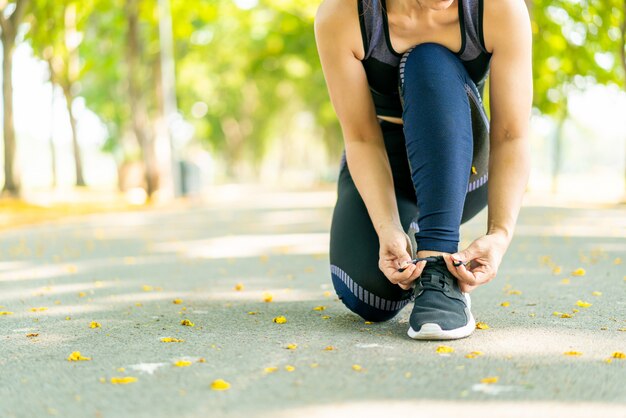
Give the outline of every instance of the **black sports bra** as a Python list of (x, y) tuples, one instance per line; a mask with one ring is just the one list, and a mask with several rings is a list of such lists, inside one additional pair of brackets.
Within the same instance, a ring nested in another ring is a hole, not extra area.
[[(357, 0), (361, 32), (365, 53), (363, 64), (376, 110), (377, 115), (383, 116), (402, 117), (402, 108), (398, 88), (398, 69), (402, 55), (394, 50), (391, 44), (386, 9), (386, 0)], [(482, 20), (484, 0), (458, 0), (458, 7), (462, 44), (460, 51), (455, 53), (461, 60), (478, 89), (482, 93), (484, 82), (488, 73), (491, 54), (487, 52), (484, 42)]]

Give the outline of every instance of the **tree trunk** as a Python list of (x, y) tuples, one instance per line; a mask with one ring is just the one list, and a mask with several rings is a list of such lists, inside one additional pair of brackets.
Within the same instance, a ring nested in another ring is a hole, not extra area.
[(11, 196), (19, 196), (20, 192), (20, 184), (16, 156), (16, 146), (13, 111), (12, 61), (12, 56), (15, 45), (15, 36), (11, 33), (4, 33), (8, 31), (3, 30), (1, 34), (3, 46), (3, 82), (2, 86), (3, 90), (3, 110), (4, 158), (4, 166), (5, 180), (3, 192)]
[(75, 119), (72, 108), (72, 104), (73, 98), (69, 86), (63, 86), (63, 90), (66, 101), (66, 104), (70, 122), (72, 134), (72, 139), (73, 149), (75, 164), (76, 186), (82, 187), (86, 185), (84, 180), (82, 166), (82, 160), (77, 134), (76, 120)]
[(150, 130), (148, 113), (142, 96), (141, 73), (141, 64), (139, 60), (142, 55), (142, 49), (139, 34), (138, 0), (126, 0), (126, 11), (128, 27), (127, 34), (127, 72), (129, 99), (133, 130), (142, 152), (145, 169), (146, 187), (148, 196), (152, 196), (159, 186), (159, 177), (156, 169), (154, 143)]
[[(622, 40), (620, 43), (620, 53), (622, 68), (624, 71), (624, 90), (626, 93), (626, 0), (624, 0), (624, 6), (622, 9)], [(626, 139), (623, 144), (625, 144), (624, 149), (624, 200), (626, 203)]]
[(556, 194), (558, 190), (558, 178), (560, 174), (561, 169), (562, 153), (563, 131), (564, 125), (568, 117), (567, 100), (564, 106), (565, 108), (558, 120), (558, 126), (557, 124), (554, 140), (553, 163), (551, 191), (554, 194)]
[(56, 157), (56, 152), (54, 142), (54, 84), (52, 81), (52, 70), (51, 65), (49, 62), (51, 74), (51, 112), (51, 120), (50, 127), (49, 140), (51, 163), (52, 187), (56, 188), (58, 184), (57, 176)]

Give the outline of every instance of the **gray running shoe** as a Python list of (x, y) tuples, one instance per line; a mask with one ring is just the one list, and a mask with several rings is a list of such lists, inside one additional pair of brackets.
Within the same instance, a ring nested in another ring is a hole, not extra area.
[(414, 293), (415, 303), (409, 320), (410, 326), (407, 334), (414, 339), (439, 340), (457, 339), (469, 336), (475, 330), (475, 320), (470, 310), (471, 304), (469, 294), (461, 292), (457, 280), (449, 271), (442, 256), (430, 257), (416, 285)]

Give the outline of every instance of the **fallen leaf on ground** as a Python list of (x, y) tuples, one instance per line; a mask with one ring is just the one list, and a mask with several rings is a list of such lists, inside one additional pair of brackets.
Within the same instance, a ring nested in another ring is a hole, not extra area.
[(30, 338), (36, 337), (40, 334), (38, 333), (30, 333), (26, 335), (29, 339)]
[(234, 290), (238, 291), (242, 291), (244, 288), (244, 287), (243, 283), (238, 283), (234, 286)]
[(436, 348), (436, 353), (441, 354), (451, 353), (454, 352), (454, 348), (453, 348), (449, 346), (441, 345)]
[(472, 359), (477, 357), (484, 354), (482, 353), (484, 352), (477, 351), (473, 351), (465, 355), (466, 358)]
[(0, 316), (14, 315), (13, 314), (13, 312), (7, 311), (0, 311)]
[(181, 325), (185, 326), (194, 327), (195, 325), (194, 323), (187, 319), (183, 319), (182, 321), (181, 319)]
[(276, 367), (266, 367), (264, 370), (265, 373), (272, 373), (278, 371), (278, 368)]
[(148, 292), (153, 291), (154, 289), (154, 287), (150, 285), (143, 285), (142, 288), (143, 291)]
[(617, 352), (617, 351), (613, 353), (612, 353), (611, 357), (613, 358), (620, 359), (626, 359), (626, 354), (622, 352)]
[(220, 379), (215, 379), (211, 384), (211, 389), (217, 391), (226, 390), (230, 389), (231, 385), (227, 381)]
[(91, 359), (91, 357), (83, 357), (79, 351), (75, 351), (70, 354), (67, 359), (69, 361), (90, 361)]
[(486, 324), (487, 323), (482, 322), (477, 322), (476, 324), (476, 328), (482, 330), (486, 330), (491, 328)]
[(174, 304), (181, 304), (184, 302), (180, 299), (175, 299), (171, 302)]
[(557, 275), (561, 273), (562, 272), (562, 268), (559, 266), (555, 266), (552, 271), (553, 273), (553, 274)]
[(287, 365), (286, 364), (285, 369), (287, 372), (291, 372), (295, 370), (295, 367), (291, 365)]
[(310, 366), (312, 368), (316, 368), (320, 365), (317, 363), (311, 363)]
[(256, 315), (259, 313), (256, 311), (250, 311), (246, 313), (249, 315)]
[(621, 264), (622, 263), (622, 259), (618, 257), (614, 259), (614, 264), (617, 265)]
[(518, 290), (512, 289), (514, 290), (510, 290), (506, 293), (509, 295), (520, 295), (523, 293), (519, 290)]
[(358, 365), (359, 364), (355, 364), (351, 366), (354, 371), (362, 371), (362, 366)]
[(272, 302), (273, 298), (273, 295), (269, 293), (264, 293), (263, 297), (263, 301), (267, 303)]
[(112, 377), (110, 380), (111, 384), (128, 384), (136, 382), (138, 379), (135, 377), (126, 376), (128, 377)]
[(503, 301), (500, 305), (500, 306), (505, 307), (506, 307), (510, 306), (510, 302), (506, 301), (504, 303)]
[(325, 315), (321, 317), (324, 321), (325, 320), (332, 318), (330, 316), (326, 315)]
[(327, 346), (323, 349), (326, 351), (331, 351), (335, 350), (335, 347), (333, 346)]
[(200, 358), (196, 361), (199, 363), (206, 363), (206, 359), (204, 358)]
[(370, 325), (374, 323), (370, 321), (365, 321), (365, 325)]
[(92, 321), (89, 325), (89, 327), (93, 329), (96, 328), (101, 328), (101, 324), (95, 321)]
[(168, 343), (180, 343), (185, 341), (186, 340), (174, 338), (170, 337), (163, 337), (165, 338), (161, 338), (161, 342)]
[(480, 380), (481, 383), (486, 384), (493, 384), (498, 382), (499, 378), (498, 376), (492, 376), (490, 377), (486, 377)]
[(592, 294), (594, 296), (601, 296), (602, 294), (602, 292), (598, 291), (593, 291)]
[(576, 303), (576, 305), (583, 308), (587, 308), (591, 306), (592, 306), (592, 304), (588, 302), (580, 300), (579, 299)]
[(286, 348), (290, 350), (294, 350), (297, 349), (297, 344), (293, 343), (286, 345)]
[(326, 309), (326, 307), (324, 306), (316, 306), (318, 307), (314, 307), (313, 310), (316, 311), (322, 311)]
[(78, 293), (78, 297), (82, 297), (81, 298), (86, 296), (86, 293), (82, 291)]
[(190, 361), (183, 360), (179, 360), (174, 363), (175, 368), (176, 367), (186, 367), (191, 366), (192, 362)]
[(572, 351), (569, 351), (562, 353), (567, 356), (582, 356), (583, 353), (582, 352)]
[(333, 295), (332, 294), (330, 291), (324, 291), (323, 294), (325, 297), (329, 297)]
[(575, 270), (571, 273), (571, 274), (575, 276), (583, 276), (587, 273), (586, 272), (584, 268), (579, 268)]
[(562, 284), (570, 284), (570, 282), (571, 282), (569, 278), (564, 278), (559, 282)]
[(273, 322), (279, 324), (283, 324), (287, 322), (287, 319), (283, 316), (280, 316), (273, 318)]
[(34, 307), (29, 309), (31, 310), (30, 311), (32, 312), (45, 311), (49, 309), (46, 307)]

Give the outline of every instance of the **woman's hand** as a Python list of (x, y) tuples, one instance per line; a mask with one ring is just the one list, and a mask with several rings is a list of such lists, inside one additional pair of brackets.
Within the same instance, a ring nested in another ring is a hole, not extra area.
[[(411, 247), (410, 239), (406, 233), (399, 227), (390, 227), (379, 231), (380, 252), (379, 250), (379, 268), (392, 284), (396, 284), (402, 289), (407, 290), (411, 288), (413, 283), (421, 274), (426, 262), (422, 261), (415, 265), (411, 263), (412, 259), (410, 255)], [(402, 273), (397, 270), (401, 268), (406, 268)]]
[[(470, 244), (465, 250), (444, 256), (448, 268), (459, 281), (461, 291), (466, 292), (470, 292), (478, 286), (486, 283), (490, 281), (496, 276), (499, 266), (508, 246), (508, 241), (504, 236), (497, 234), (488, 234), (477, 239)], [(458, 266), (454, 266), (455, 263), (464, 263)]]

